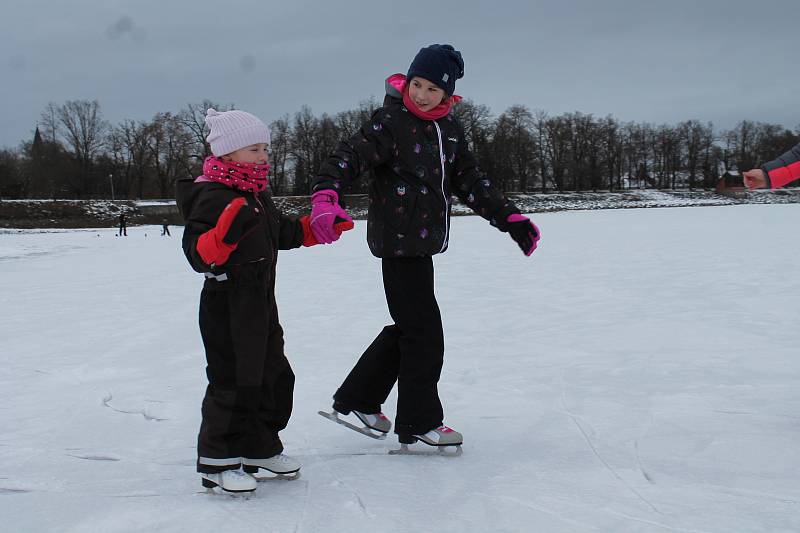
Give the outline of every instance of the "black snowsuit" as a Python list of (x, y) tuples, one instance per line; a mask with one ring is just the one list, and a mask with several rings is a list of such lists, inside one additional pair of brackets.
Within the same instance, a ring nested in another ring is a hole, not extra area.
[[(199, 322), (206, 353), (208, 385), (202, 407), (202, 422), (198, 439), (198, 472), (211, 473), (248, 465), (248, 459), (264, 459), (279, 453), (284, 449), (277, 433), (285, 428), (291, 415), (294, 375), (283, 350), (283, 333), (279, 320), (274, 291), (277, 251), (299, 247), (304, 239), (301, 222), (279, 213), (267, 191), (255, 194), (236, 190), (217, 182), (195, 182), (191, 178), (177, 182), (177, 202), (185, 223), (182, 243), (185, 254), (193, 269), (206, 275), (200, 301)], [(244, 196), (261, 223), (244, 236), (225, 264), (212, 269), (203, 262), (196, 249), (197, 239), (213, 227), (226, 205), (238, 196)]]
[(520, 212), (479, 170), (465, 140), (463, 129), (451, 113), (439, 120), (423, 120), (404, 107), (401, 93), (387, 80), (387, 95), (383, 104), (352, 138), (340, 143), (321, 168), (313, 183), (313, 191), (329, 189), (342, 191), (369, 169), (374, 172), (370, 185), (367, 239), (371, 252), (382, 260), (382, 272), (387, 302), (394, 324), (387, 326), (366, 350), (334, 396), (340, 408), (376, 413), (398, 380), (398, 400), (395, 430), (400, 436), (424, 433), (443, 424), (443, 412), (437, 388), (443, 362), (444, 342), (441, 317), (434, 293), (433, 255), (447, 250), (453, 194), (502, 231), (507, 231), (507, 215)]

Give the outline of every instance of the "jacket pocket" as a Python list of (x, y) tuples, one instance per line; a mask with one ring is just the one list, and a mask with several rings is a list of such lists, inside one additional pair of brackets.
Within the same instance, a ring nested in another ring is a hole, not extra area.
[(414, 218), (418, 192), (410, 185), (404, 182), (396, 181), (391, 184), (386, 196), (387, 199), (384, 212), (387, 227), (400, 234), (404, 234), (408, 232)]

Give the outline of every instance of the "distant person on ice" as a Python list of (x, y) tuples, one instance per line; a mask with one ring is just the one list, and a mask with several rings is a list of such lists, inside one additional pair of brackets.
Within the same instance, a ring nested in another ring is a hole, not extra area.
[(754, 169), (744, 172), (743, 177), (745, 185), (751, 190), (762, 188), (776, 189), (784, 186), (796, 180), (800, 179), (800, 143), (776, 159), (765, 164), (759, 169)]
[(171, 236), (170, 232), (169, 231), (169, 224), (167, 219), (163, 219), (162, 224), (162, 229), (161, 236)]
[(121, 210), (119, 217), (119, 229), (118, 236), (127, 236), (127, 225), (125, 211)]
[[(268, 150), (270, 138), (268, 127), (256, 117), (243, 111), (218, 112), (209, 108), (205, 119), (211, 133), (207, 137), (213, 155), (204, 161), (203, 174), (197, 178), (179, 180), (176, 191), (179, 209), (186, 222), (181, 245), (191, 266), (206, 277), (200, 299), (199, 323), (207, 360), (208, 385), (202, 407), (202, 421), (199, 433), (197, 467), (206, 488), (220, 487), (229, 492), (248, 492), (256, 489), (254, 474), (260, 468), (280, 475), (298, 472), (301, 465), (295, 460), (282, 454), (283, 446), (278, 434), (286, 426), (291, 415), (295, 377), (283, 350), (284, 341), (275, 300), (275, 279), (278, 250), (318, 244), (309, 227), (309, 217), (291, 218), (278, 211), (268, 191)], [(349, 219), (332, 227), (334, 233), (353, 228)]]
[[(432, 446), (460, 446), (463, 435), (443, 424), (443, 409), (437, 389), (444, 357), (444, 338), (441, 315), (434, 292), (433, 256), (448, 248), (452, 194), (501, 231), (508, 233), (528, 257), (535, 251), (540, 235), (538, 228), (481, 173), (465, 139), (464, 130), (450, 111), (461, 98), (454, 95), (456, 80), (463, 76), (464, 65), (461, 54), (449, 45), (436, 44), (421, 49), (412, 62), (406, 75), (396, 74), (387, 78), (385, 103), (353, 137), (340, 143), (322, 166), (312, 184), (312, 230), (318, 240), (328, 243), (338, 239), (333, 220), (346, 216), (339, 195), (368, 170), (375, 172), (370, 187), (367, 239), (371, 254), (381, 259), (384, 290), (393, 322), (380, 332), (335, 393), (332, 417), (353, 413), (364, 426), (358, 430), (388, 433), (392, 426), (380, 408), (397, 380), (398, 396), (394, 431), (404, 446), (419, 441)], [(464, 280), (465, 288), (476, 281)]]

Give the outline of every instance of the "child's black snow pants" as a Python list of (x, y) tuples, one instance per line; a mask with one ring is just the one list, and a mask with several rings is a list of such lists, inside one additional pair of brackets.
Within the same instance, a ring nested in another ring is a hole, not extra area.
[(379, 411), (396, 381), (398, 382), (398, 399), (394, 433), (403, 434), (420, 434), (440, 426), (443, 421), (443, 411), (437, 387), (443, 363), (444, 338), (440, 313), (434, 293), (434, 279), (432, 257), (413, 258), (382, 258), (383, 281), (388, 305), (394, 324), (385, 327), (363, 354), (334, 396), (334, 400), (351, 409), (371, 413)]
[(209, 473), (238, 468), (249, 459), (263, 459), (282, 452), (283, 447), (277, 433), (286, 427), (291, 414), (294, 382), (294, 375), (283, 350), (284, 342), (274, 296), (274, 278), (268, 261), (234, 268), (226, 281), (206, 280), (200, 300), (200, 327), (206, 353), (208, 385), (202, 407), (202, 421), (198, 439), (198, 472)]

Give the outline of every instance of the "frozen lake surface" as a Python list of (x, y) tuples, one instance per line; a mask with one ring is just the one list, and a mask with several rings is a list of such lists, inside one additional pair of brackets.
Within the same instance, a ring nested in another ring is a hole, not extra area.
[[(196, 321), (202, 277), (191, 271), (180, 250), (180, 227), (167, 239), (154, 226), (130, 228), (128, 238), (115, 237), (112, 229), (0, 234), (0, 513), (4, 532), (376, 531), (509, 532), (797, 532), (800, 526), (800, 204), (547, 213), (534, 216), (544, 235), (538, 251), (527, 260), (512, 241), (475, 216), (454, 218), (450, 251), (435, 258), (437, 293), (445, 322), (446, 358), (440, 388), (448, 424), (465, 434), (464, 454), (458, 458), (389, 456), (397, 440), (373, 441), (320, 418), (315, 411), (330, 408), (330, 397), (364, 348), (389, 320), (380, 280), (380, 263), (367, 252), (364, 221), (335, 245), (280, 253), (277, 291), (287, 353), (297, 376), (294, 416), (282, 436), (287, 452), (304, 463), (300, 480), (263, 482), (249, 499), (204, 493), (195, 470), (195, 444), (205, 383), (204, 358)], [(334, 308), (321, 307), (320, 290), (333, 297)], [(395, 395), (383, 408), (393, 418)]]

